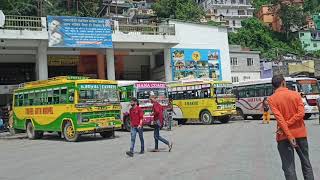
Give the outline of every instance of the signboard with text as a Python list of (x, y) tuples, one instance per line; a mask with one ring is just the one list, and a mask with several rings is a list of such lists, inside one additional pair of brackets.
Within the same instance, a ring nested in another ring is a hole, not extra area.
[(220, 50), (214, 49), (184, 49), (173, 48), (171, 51), (171, 59), (173, 75), (173, 80), (188, 79), (208, 78), (212, 79), (221, 80), (221, 63)]
[(62, 16), (47, 16), (48, 23), (49, 41), (49, 47), (68, 47), (91, 48), (113, 48), (112, 41), (112, 31), (110, 21), (109, 19), (97, 18), (82, 17)]

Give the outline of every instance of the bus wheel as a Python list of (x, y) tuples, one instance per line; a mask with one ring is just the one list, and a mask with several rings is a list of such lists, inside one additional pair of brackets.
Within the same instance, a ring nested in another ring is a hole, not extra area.
[(246, 117), (248, 116), (244, 115), (243, 111), (239, 108), (237, 108), (236, 111), (237, 111), (237, 115), (240, 116), (245, 120), (248, 118)]
[(304, 120), (308, 120), (312, 115), (313, 114), (305, 114), (304, 119)]
[(27, 124), (26, 129), (27, 135), (29, 139), (39, 139), (43, 137), (43, 132), (39, 131), (35, 131), (35, 129), (31, 121), (30, 120)]
[(100, 132), (100, 135), (104, 138), (109, 138), (114, 137), (114, 131), (112, 130), (113, 131), (108, 131)]
[(254, 120), (261, 120), (262, 116), (263, 115), (254, 115), (252, 116)]
[(63, 134), (65, 139), (70, 142), (74, 142), (78, 141), (78, 140), (80, 136), (75, 130), (71, 122), (67, 122), (64, 127), (64, 129)]
[(225, 116), (221, 118), (218, 120), (222, 123), (228, 123), (229, 122), (231, 117), (229, 116)]
[(127, 115), (124, 119), (124, 129), (129, 132), (131, 131), (131, 126), (130, 119)]
[(200, 116), (200, 119), (203, 124), (208, 125), (213, 123), (213, 118), (210, 112), (208, 111), (203, 111)]

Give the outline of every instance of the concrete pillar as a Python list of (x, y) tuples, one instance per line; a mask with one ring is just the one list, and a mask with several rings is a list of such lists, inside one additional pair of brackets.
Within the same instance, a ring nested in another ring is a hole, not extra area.
[(156, 66), (156, 58), (154, 54), (153, 54), (151, 55), (150, 56), (150, 66), (151, 72)]
[(167, 82), (170, 81), (172, 81), (172, 72), (171, 61), (171, 57), (170, 48), (165, 48), (164, 51), (164, 62), (165, 74), (165, 78)]
[(104, 54), (99, 53), (99, 54), (96, 55), (97, 59), (97, 68), (98, 78), (101, 79), (105, 79), (105, 67)]
[(44, 80), (48, 79), (48, 71), (47, 54), (47, 49), (48, 43), (49, 42), (41, 40), (43, 41), (40, 41), (37, 51), (36, 66), (36, 76), (37, 80)]
[(115, 80), (115, 62), (114, 53), (114, 49), (107, 49), (106, 51), (107, 71), (107, 76), (108, 80)]

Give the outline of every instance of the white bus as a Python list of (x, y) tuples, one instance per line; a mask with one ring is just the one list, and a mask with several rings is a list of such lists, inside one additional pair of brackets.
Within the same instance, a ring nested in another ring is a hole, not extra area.
[[(263, 79), (259, 80), (242, 82), (238, 83), (234, 83), (234, 93), (237, 98), (236, 107), (238, 115), (242, 116), (245, 120), (249, 115), (254, 119), (261, 119), (263, 113), (262, 108), (262, 102), (265, 97), (272, 95), (274, 91), (271, 82), (271, 78), (267, 79)], [(296, 78), (287, 77), (285, 78), (288, 88), (295, 91), (300, 92), (305, 106), (305, 119), (309, 119), (313, 114), (317, 114), (318, 110), (316, 100), (319, 96), (320, 92), (318, 84), (317, 79), (304, 77), (300, 77)]]

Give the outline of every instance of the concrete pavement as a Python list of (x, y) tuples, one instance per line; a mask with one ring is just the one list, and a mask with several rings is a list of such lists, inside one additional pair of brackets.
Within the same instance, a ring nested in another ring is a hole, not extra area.
[[(259, 121), (237, 121), (226, 124), (216, 124), (208, 126), (202, 125), (187, 125), (175, 128), (173, 132), (162, 131), (162, 135), (175, 143), (172, 152), (168, 153), (166, 147), (161, 143), (162, 152), (157, 153), (147, 152), (143, 155), (135, 154), (135, 158), (129, 158), (125, 154), (129, 147), (129, 132), (116, 132), (117, 137), (113, 139), (103, 139), (99, 137), (87, 136), (82, 138), (81, 142), (75, 143), (69, 143), (59, 139), (56, 135), (50, 134), (41, 140), (30, 140), (23, 138), (0, 139), (1, 156), (0, 180), (55, 180), (59, 179), (74, 180), (104, 180), (108, 179), (123, 180), (147, 180), (151, 179), (160, 180), (191, 180), (195, 179), (206, 180), (284, 180), (275, 140), (275, 121), (268, 125), (264, 125)], [(310, 154), (316, 178), (320, 180), (320, 127), (317, 120), (306, 121), (309, 131), (309, 138)], [(153, 148), (153, 131), (145, 131), (145, 142), (147, 151)], [(302, 180), (300, 164), (297, 160), (297, 173)], [(135, 151), (140, 151), (138, 137)]]

